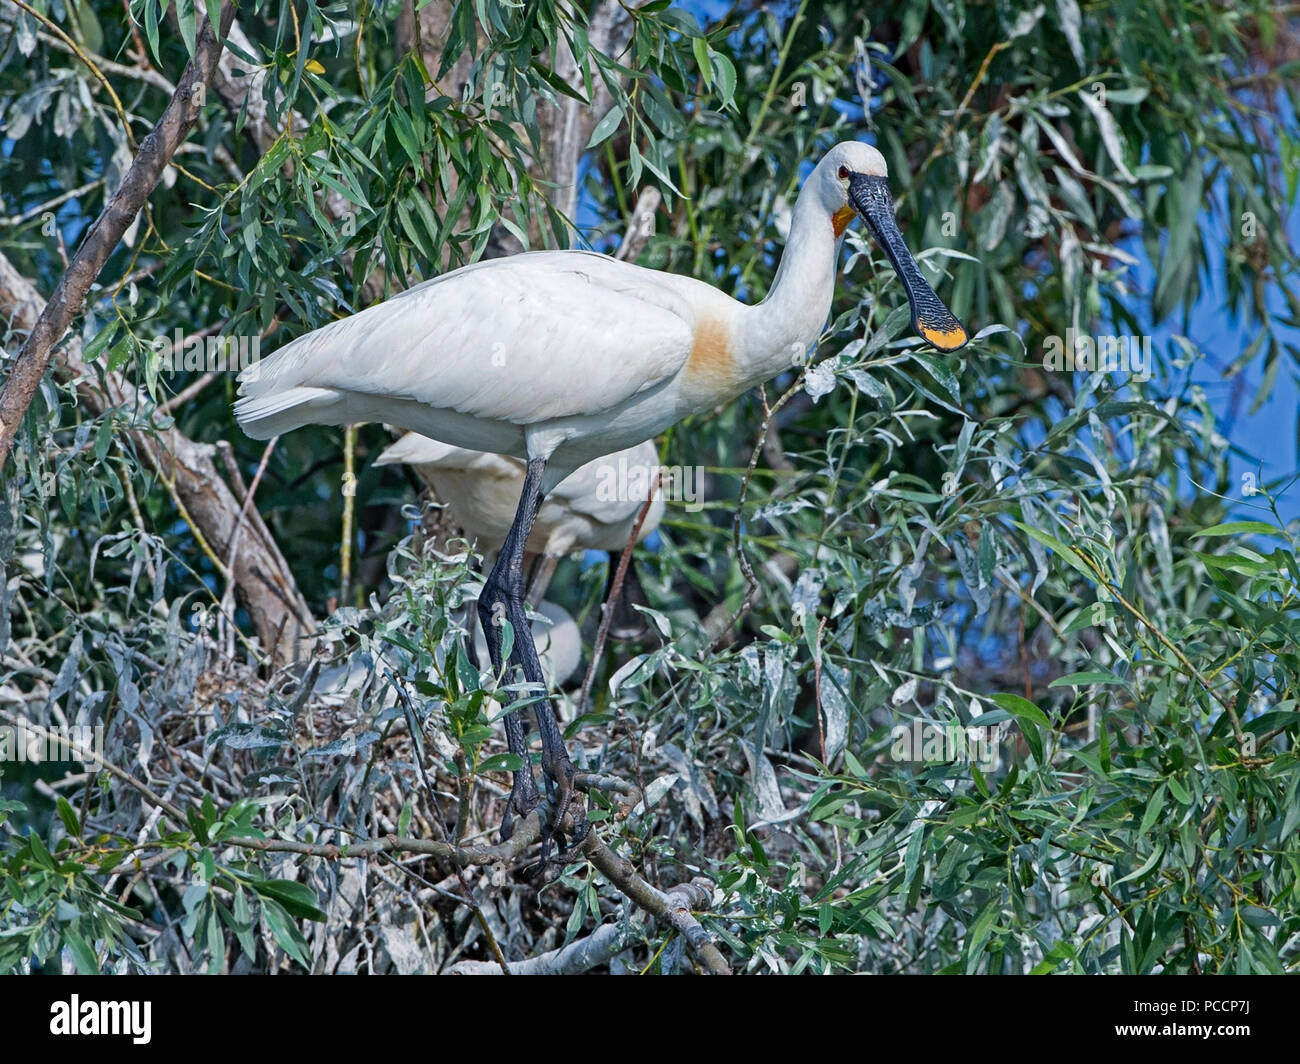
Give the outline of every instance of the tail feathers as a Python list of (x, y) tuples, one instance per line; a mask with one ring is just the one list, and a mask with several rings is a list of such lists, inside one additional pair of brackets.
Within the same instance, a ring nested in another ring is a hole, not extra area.
[(234, 410), (237, 421), (249, 436), (256, 439), (268, 439), (273, 436), (313, 422), (321, 422), (319, 407), (335, 403), (339, 398), (339, 393), (333, 389), (300, 386), (283, 390), (243, 396), (235, 401)]

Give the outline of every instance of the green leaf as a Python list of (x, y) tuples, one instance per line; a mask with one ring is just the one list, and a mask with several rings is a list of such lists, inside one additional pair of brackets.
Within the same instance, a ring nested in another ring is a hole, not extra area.
[(1091, 582), (1095, 583), (1097, 579), (1096, 575), (1082, 560), (1073, 548), (1067, 547), (1064, 543), (1048, 533), (1018, 521), (1013, 520), (1013, 524), (1041, 544), (1056, 554), (1084, 576)]
[(150, 49), (155, 61), (161, 66), (162, 60), (159, 48), (159, 19), (165, 16), (169, 2), (169, 0), (162, 0), (157, 4), (147, 1), (144, 5), (145, 30)]
[(1017, 695), (1002, 693), (990, 695), (991, 700), (1014, 716), (1026, 741), (1038, 764), (1042, 765), (1045, 760), (1045, 748), (1039, 727), (1050, 729), (1049, 720), (1035, 704)]
[(1231, 536), (1249, 534), (1259, 534), (1280, 537), (1284, 537), (1284, 533), (1277, 528), (1266, 523), (1257, 521), (1239, 521), (1213, 525), (1193, 534), (1200, 537)]
[(503, 771), (518, 772), (523, 768), (524, 762), (520, 756), (510, 753), (499, 753), (484, 759), (478, 764), (478, 771), (483, 772)]
[(310, 969), (309, 947), (305, 939), (284, 908), (272, 899), (264, 898), (262, 902), (262, 914), (276, 941), (286, 952), (304, 968)]
[(207, 17), (212, 26), (214, 34), (220, 37), (220, 24), (221, 0), (204, 0)]
[(621, 125), (624, 115), (622, 110), (617, 106), (612, 106), (608, 112), (602, 117), (593, 130), (587, 145), (588, 149), (600, 144), (614, 133)]
[(108, 346), (115, 336), (121, 319), (114, 318), (106, 325), (87, 343), (83, 347), (82, 354), (83, 360), (89, 363), (95, 360)]
[(1240, 907), (1239, 911), (1244, 921), (1251, 926), (1257, 928), (1275, 927), (1281, 925), (1281, 920), (1271, 912), (1252, 904), (1245, 904)]
[(1052, 688), (1071, 686), (1076, 687), (1093, 684), (1123, 684), (1127, 682), (1111, 673), (1096, 671), (1082, 671), (1060, 677), (1052, 681), (1048, 686)]
[(113, 421), (111, 416), (105, 416), (101, 421), (96, 430), (94, 445), (94, 454), (96, 462), (102, 462), (106, 456), (113, 439)]
[(72, 837), (79, 838), (81, 834), (81, 827), (76, 813), (68, 801), (60, 795), (56, 800), (56, 806), (59, 817)]
[(921, 853), (926, 826), (921, 821), (914, 825), (905, 851), (903, 883), (905, 886), (911, 882), (919, 870)]
[(1176, 799), (1183, 805), (1191, 805), (1191, 794), (1177, 777), (1171, 776), (1168, 780), (1169, 789)]
[(1193, 551), (1192, 554), (1210, 568), (1218, 570), (1233, 572), (1248, 576), (1254, 576), (1262, 573), (1274, 571), (1274, 566), (1258, 555), (1240, 548), (1236, 551), (1220, 555), (1214, 555)]
[(911, 355), (912, 360), (920, 364), (945, 391), (955, 404), (960, 404), (960, 386), (956, 376), (946, 363), (937, 357), (914, 352)]
[(188, 55), (191, 59), (195, 56), (196, 42), (196, 20), (193, 0), (177, 0), (177, 23)]
[(711, 88), (713, 77), (713, 67), (710, 61), (710, 50), (706, 39), (702, 37), (694, 37), (692, 41), (692, 49), (696, 64), (706, 89)]
[(1018, 695), (1007, 693), (1000, 693), (989, 696), (992, 701), (1021, 721), (1028, 721), (1036, 725), (1050, 729), (1051, 725), (1046, 715), (1033, 703)]
[(1164, 844), (1159, 844), (1153, 850), (1150, 856), (1137, 868), (1114, 882), (1111, 886), (1117, 886), (1140, 878), (1153, 869), (1164, 852)]
[(733, 62), (725, 55), (710, 48), (710, 61), (717, 84), (723, 107), (727, 108), (733, 105), (737, 81), (737, 75)]
[(304, 884), (289, 880), (266, 880), (256, 879), (248, 884), (263, 898), (272, 899), (294, 916), (317, 921), (327, 920), (327, 915), (317, 905), (317, 899), (313, 891)]
[(64, 937), (79, 972), (84, 975), (98, 975), (100, 971), (100, 966), (96, 953), (80, 934), (70, 928), (66, 932)]
[(388, 127), (395, 135), (401, 146), (411, 161), (418, 169), (421, 165), (420, 143), (411, 118), (404, 110), (397, 108), (392, 111), (389, 117)]
[(252, 929), (253, 918), (246, 891), (240, 885), (235, 891), (233, 910), (231, 917), (231, 926), (245, 955), (252, 959), (256, 954), (256, 941)]
[(1148, 803), (1139, 826), (1138, 837), (1145, 837), (1152, 826), (1163, 810), (1166, 791), (1166, 785), (1163, 781), (1153, 793)]
[(967, 940), (966, 959), (966, 972), (971, 975), (977, 967), (984, 947), (990, 936), (1000, 907), (999, 900), (995, 898), (986, 903), (971, 925)]

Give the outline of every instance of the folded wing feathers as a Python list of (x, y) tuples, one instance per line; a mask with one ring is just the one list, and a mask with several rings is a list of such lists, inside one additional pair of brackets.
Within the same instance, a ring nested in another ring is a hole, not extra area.
[(678, 370), (689, 355), (692, 331), (678, 296), (653, 280), (653, 274), (598, 255), (544, 252), (484, 262), (411, 289), (391, 299), (301, 337), (240, 375), (242, 397), (236, 404), (236, 416), (243, 425), (284, 416), (294, 407), (348, 394), (405, 399), (482, 418), (524, 425), (567, 416), (599, 413), (666, 379)]

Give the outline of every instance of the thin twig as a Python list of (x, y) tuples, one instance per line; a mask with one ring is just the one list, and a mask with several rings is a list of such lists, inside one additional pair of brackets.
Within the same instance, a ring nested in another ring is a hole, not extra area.
[(67, 51), (80, 60), (103, 86), (109, 95), (125, 134), (128, 145), (133, 152), (137, 148), (123, 104), (96, 60), (100, 57), (92, 57), (85, 51), (55, 23), (22, 0), (12, 0), (13, 3), (46, 27), (53, 39), (61, 41)]
[(158, 414), (168, 415), (175, 409), (192, 399), (205, 389), (209, 384), (219, 376), (218, 372), (210, 371), (202, 375), (188, 386), (157, 406)]
[(827, 618), (821, 616), (818, 623), (813, 661), (814, 667), (814, 684), (820, 754), (823, 765), (827, 765), (827, 760), (822, 693), (822, 646), (821, 642)]
[(613, 604), (621, 594), (634, 547), (639, 541), (640, 533), (656, 494), (660, 489), (663, 471), (659, 471), (647, 494), (647, 498), (641, 508), (628, 540), (621, 554), (616, 572), (605, 601), (601, 606), (602, 616), (593, 647), (592, 656), (577, 703), (576, 716), (580, 717), (585, 713), (598, 666), (606, 643), (614, 611)]
[[(428, 776), (424, 761), (420, 729), (413, 707), (404, 687), (390, 671), (390, 682), (402, 702), (413, 744), (414, 759), (429, 800), (430, 810), (430, 822), (448, 845), (454, 845), (453, 840), (449, 839), (442, 821), (436, 798), (437, 792)], [(461, 899), (474, 915), (503, 974), (511, 974), (503, 953), (481, 907), (474, 899), (472, 889), (461, 864), (457, 863), (454, 868), (461, 887)], [(460, 825), (458, 821), (457, 838), (460, 833)]]
[(103, 179), (99, 178), (73, 189), (64, 192), (43, 203), (33, 207), (19, 215), (9, 218), (0, 218), (0, 227), (16, 227), (35, 217), (39, 216), (46, 211), (58, 206), (69, 200), (92, 190), (103, 184)]
[(340, 603), (345, 606), (349, 604), (352, 562), (352, 547), (356, 484), (355, 467), (355, 447), (357, 432), (355, 424), (345, 426), (344, 435), (343, 509), (340, 551)]
[(627, 227), (619, 247), (612, 257), (634, 263), (654, 232), (654, 216), (662, 201), (662, 196), (655, 186), (647, 186), (640, 193), (629, 218)]
[(717, 650), (724, 638), (750, 609), (760, 586), (742, 546), (741, 527), (745, 499), (769, 430), (777, 413), (796, 394), (802, 389), (805, 371), (801, 371), (798, 377), (773, 405), (769, 405), (764, 384), (759, 386), (759, 393), (764, 411), (764, 417), (742, 481), (733, 517), (732, 530), (733, 547), (746, 582), (746, 594), (740, 605), (722, 628), (713, 634), (708, 645), (701, 653), (701, 659)]
[(125, 771), (105, 759), (93, 749), (81, 745), (67, 736), (54, 733), (40, 725), (0, 709), (0, 717), (15, 727), (20, 727), (44, 738), (61, 744), (79, 755), (80, 761), (92, 760), (105, 771), (137, 790), (156, 806), (167, 814), (178, 827), (188, 831), (188, 822), (182, 811)]

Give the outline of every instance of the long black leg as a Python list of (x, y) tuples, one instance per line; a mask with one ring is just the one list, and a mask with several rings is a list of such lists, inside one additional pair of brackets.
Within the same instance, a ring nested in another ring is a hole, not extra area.
[[(521, 768), (513, 773), (511, 793), (501, 827), (501, 840), (508, 840), (512, 835), (515, 815), (526, 816), (537, 806), (540, 796), (530, 761), (527, 743), (527, 731), (519, 712), (510, 712), (504, 718), (508, 751), (523, 760)], [(478, 611), (488, 645), (494, 672), (499, 677), (503, 676), (501, 657), (501, 633), (498, 618), (503, 612), (499, 611), (494, 615), (490, 607), (486, 611), (480, 603)]]
[[(477, 606), (494, 666), (500, 674), (503, 667), (501, 619), (510, 621), (514, 635), (511, 662), (520, 666), (529, 685), (546, 695), (545, 681), (524, 606), (524, 582), (522, 566), (525, 545), (540, 507), (545, 460), (538, 458), (529, 461), (516, 517), (485, 584)], [(573, 799), (576, 770), (565, 749), (562, 733), (549, 696), (534, 702), (534, 711), (542, 741), (542, 764), (544, 776), (556, 802), (554, 820), (543, 839), (543, 862), (551, 838), (561, 825)], [(576, 840), (587, 831), (584, 813), (580, 806), (575, 812)], [(512, 789), (512, 805), (519, 785), (516, 776), (516, 787)], [(515, 718), (515, 726), (522, 732), (522, 722)], [(506, 738), (512, 742), (509, 729)]]
[(501, 839), (506, 840), (512, 836), (515, 813), (525, 816), (537, 806), (540, 796), (529, 758), (526, 737), (526, 730), (518, 712), (510, 712), (504, 718), (508, 750), (523, 760), (522, 767), (513, 774), (511, 794), (501, 826)]

